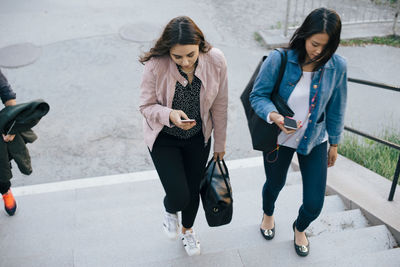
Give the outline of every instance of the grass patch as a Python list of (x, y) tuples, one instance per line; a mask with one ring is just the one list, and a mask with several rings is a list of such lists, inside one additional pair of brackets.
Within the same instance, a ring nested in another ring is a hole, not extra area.
[[(392, 181), (399, 156), (399, 151), (371, 140), (348, 133), (345, 133), (343, 141), (338, 149), (338, 153), (367, 168)], [(400, 144), (400, 135), (393, 133), (386, 133), (380, 138), (396, 144)]]
[(373, 44), (386, 45), (396, 47), (400, 47), (400, 36), (398, 35), (388, 35), (390, 36), (380, 37), (374, 37), (366, 39), (359, 39), (343, 40), (342, 39), (340, 44), (343, 46), (361, 46), (369, 44)]
[(260, 46), (265, 47), (265, 43), (263, 39), (259, 33), (258, 32), (254, 32), (253, 35), (254, 39)]

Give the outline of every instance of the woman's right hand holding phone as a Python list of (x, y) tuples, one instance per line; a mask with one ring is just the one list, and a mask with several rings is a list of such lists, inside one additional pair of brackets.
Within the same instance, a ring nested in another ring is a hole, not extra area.
[(195, 126), (196, 124), (196, 122), (195, 121), (191, 122), (182, 122), (182, 119), (187, 120), (189, 119), (187, 115), (181, 110), (172, 110), (170, 113), (169, 118), (172, 123), (176, 126), (184, 130), (188, 130)]
[[(286, 134), (291, 134), (295, 132), (297, 131), (293, 129), (289, 129), (284, 126), (284, 116), (276, 112), (271, 112), (269, 115), (271, 120)], [(297, 130), (300, 126), (301, 122), (297, 122)]]

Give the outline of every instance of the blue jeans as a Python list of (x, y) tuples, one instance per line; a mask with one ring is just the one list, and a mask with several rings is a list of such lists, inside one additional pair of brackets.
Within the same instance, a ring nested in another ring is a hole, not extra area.
[[(325, 195), (327, 171), (327, 141), (315, 147), (314, 147), (308, 155), (297, 154), (303, 183), (303, 202), (299, 210), (298, 216), (296, 220), (296, 228), (301, 232), (305, 230), (310, 224), (314, 220), (318, 217), (322, 209)], [(273, 215), (276, 200), (285, 183), (289, 166), (291, 162), (295, 149), (283, 146), (279, 149), (277, 160), (272, 163), (266, 161), (267, 154), (263, 152), (265, 173), (267, 178), (262, 190), (263, 202), (263, 209), (265, 214), (269, 216)], [(269, 159), (273, 158), (276, 155), (270, 155)]]

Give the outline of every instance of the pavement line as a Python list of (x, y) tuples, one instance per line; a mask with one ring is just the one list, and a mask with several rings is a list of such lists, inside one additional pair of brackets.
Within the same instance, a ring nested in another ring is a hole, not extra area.
[[(15, 196), (31, 195), (36, 194), (49, 193), (70, 190), (74, 190), (86, 188), (90, 188), (109, 185), (113, 185), (125, 183), (131, 183), (145, 181), (158, 180), (158, 176), (156, 170), (151, 170), (149, 171), (145, 171), (113, 175), (95, 177), (56, 182), (25, 186), (17, 187), (13, 187), (12, 191)], [(229, 170), (254, 167), (263, 166), (263, 157), (251, 157), (253, 158), (248, 158), (226, 161), (227, 166)]]

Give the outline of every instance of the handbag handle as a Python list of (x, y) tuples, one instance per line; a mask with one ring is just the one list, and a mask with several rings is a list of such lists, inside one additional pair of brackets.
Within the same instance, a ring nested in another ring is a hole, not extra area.
[[(230, 198), (232, 198), (231, 189), (232, 191), (231, 187), (227, 181), (227, 177), (229, 177), (229, 172), (225, 162), (222, 158), (222, 160), (219, 159), (219, 156), (217, 156), (217, 159), (216, 164), (214, 164), (210, 173), (207, 178), (207, 183), (210, 184), (211, 182), (212, 177), (214, 173), (215, 167), (218, 163), (219, 168), (221, 171), (222, 179), (223, 177), (226, 187), (227, 187)], [(211, 158), (207, 164), (206, 169), (206, 170), (211, 166), (209, 165), (213, 162), (213, 158)], [(224, 169), (222, 169), (221, 162), (220, 164), (221, 160), (224, 167)]]
[[(211, 179), (215, 169), (215, 164), (214, 164), (210, 173), (211, 174), (207, 176), (206, 180), (209, 185), (211, 183)], [(208, 163), (205, 170), (207, 171), (208, 170), (210, 166), (213, 161), (213, 158), (211, 158)]]
[[(221, 161), (218, 156), (217, 159), (217, 163), (219, 167), (220, 171), (221, 169), (221, 174), (223, 178), (229, 194), (229, 197), (233, 200), (231, 192), (231, 187), (227, 181), (227, 177), (229, 177), (229, 172), (224, 160), (222, 159)], [(223, 170), (220, 162), (222, 161), (224, 168)], [(223, 172), (226, 171), (226, 173)]]
[(281, 50), (277, 49), (274, 49), (279, 52), (281, 57), (281, 64), (279, 72), (279, 75), (277, 80), (274, 86), (274, 88), (271, 94), (272, 95), (278, 94), (279, 89), (281, 81), (283, 77), (285, 71), (287, 60), (287, 54), (285, 49), (284, 48), (282, 53)]

